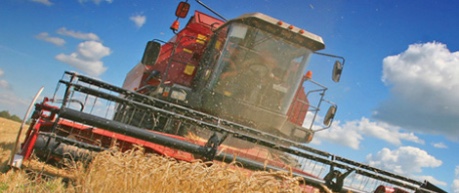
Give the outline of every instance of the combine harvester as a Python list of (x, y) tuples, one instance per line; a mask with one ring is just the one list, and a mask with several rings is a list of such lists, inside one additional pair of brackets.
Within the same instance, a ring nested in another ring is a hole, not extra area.
[[(137, 146), (142, 146), (146, 152), (162, 155), (189, 162), (199, 160), (230, 163), (236, 161), (251, 170), (286, 170), (305, 179), (304, 192), (318, 192), (324, 185), (335, 192), (444, 192), (430, 183), (417, 181), (306, 146), (313, 139), (314, 133), (328, 128), (332, 124), (337, 106), (324, 98), (327, 87), (313, 80), (307, 65), (311, 55), (318, 55), (335, 59), (332, 72), (332, 81), (339, 82), (345, 58), (317, 52), (325, 48), (322, 38), (307, 31), (260, 13), (246, 14), (234, 19), (227, 20), (198, 0), (196, 1), (219, 18), (196, 11), (183, 29), (179, 30), (178, 19), (186, 17), (190, 8), (188, 2), (180, 2), (176, 11), (177, 20), (170, 27), (176, 35), (170, 41), (153, 40), (148, 42), (142, 60), (127, 75), (122, 88), (72, 72), (65, 72), (53, 96), (35, 104), (30, 126), (25, 133), (26, 138), (13, 153), (10, 163), (11, 167), (22, 168), (22, 161), (35, 157), (51, 165), (59, 165), (65, 157), (80, 161), (90, 161), (96, 153), (115, 147), (123, 152)], [(302, 124), (306, 118), (311, 124)], [(329, 110), (322, 113), (322, 106)]]

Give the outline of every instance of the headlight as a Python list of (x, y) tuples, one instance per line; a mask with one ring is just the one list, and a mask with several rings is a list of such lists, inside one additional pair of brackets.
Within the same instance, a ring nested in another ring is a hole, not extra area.
[(187, 93), (186, 95), (186, 92), (182, 91), (173, 90), (171, 93), (170, 97), (174, 99), (181, 100), (181, 101), (185, 101)]

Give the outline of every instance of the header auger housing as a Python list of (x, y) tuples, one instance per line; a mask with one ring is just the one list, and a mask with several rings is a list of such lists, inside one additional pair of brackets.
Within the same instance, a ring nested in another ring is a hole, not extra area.
[[(318, 150), (304, 145), (312, 140), (314, 133), (330, 127), (338, 106), (324, 99), (327, 87), (313, 80), (311, 73), (306, 71), (310, 55), (316, 54), (338, 59), (333, 68), (332, 80), (339, 82), (345, 58), (317, 52), (325, 47), (321, 37), (260, 13), (248, 14), (228, 21), (218, 19), (197, 10), (182, 31), (178, 29), (178, 18), (185, 18), (190, 8), (189, 3), (181, 2), (176, 12), (177, 19), (171, 28), (176, 34), (169, 42), (155, 40), (148, 42), (142, 60), (128, 73), (122, 88), (99, 80), (72, 72), (65, 72), (53, 97), (36, 104), (30, 126), (25, 133), (26, 137), (11, 162), (12, 167), (21, 167), (22, 160), (30, 159), (32, 155), (49, 164), (59, 164), (62, 159), (70, 158), (89, 163), (96, 153), (114, 148), (125, 151), (141, 145), (146, 152), (162, 155), (185, 161), (203, 160), (217, 162), (238, 162), (249, 170), (291, 170), (293, 174), (304, 178), (304, 192), (318, 192), (323, 185), (337, 192), (409, 192), (436, 192), (431, 188), (427, 189), (431, 184), (423, 183)], [(319, 124), (315, 121), (323, 103), (329, 106), (323, 122)], [(307, 116), (312, 120), (309, 127), (305, 128), (303, 122)], [(349, 170), (344, 176), (337, 168)], [(317, 104), (311, 102), (315, 95)]]
[[(315, 187), (327, 183), (320, 177), (327, 174), (330, 166), (355, 171), (350, 177), (360, 179), (362, 184), (372, 180), (374, 184), (391, 184), (404, 190), (421, 190), (422, 183), (337, 156), (289, 140), (283, 139), (265, 132), (166, 101), (120, 88), (89, 77), (67, 71), (59, 82), (59, 89), (63, 90), (62, 94), (56, 93), (55, 97), (61, 98), (58, 103), (53, 99), (46, 98), (40, 103), (35, 104), (35, 110), (32, 116), (32, 123), (26, 134), (26, 138), (12, 165), (19, 168), (22, 159), (29, 159), (32, 154), (49, 164), (56, 163), (66, 157), (81, 161), (90, 161), (97, 152), (108, 150), (115, 145), (121, 152), (129, 149), (136, 145), (140, 145), (144, 147), (146, 153), (152, 153), (169, 156), (179, 160), (192, 161), (197, 159), (212, 160), (219, 162), (240, 162), (246, 169), (261, 170), (270, 169), (274, 171), (291, 168), (294, 175), (303, 177), (308, 185)], [(371, 191), (371, 187), (361, 190), (344, 186), (342, 191), (363, 192)], [(125, 109), (122, 117), (119, 109)], [(143, 127), (151, 123), (151, 129)]]

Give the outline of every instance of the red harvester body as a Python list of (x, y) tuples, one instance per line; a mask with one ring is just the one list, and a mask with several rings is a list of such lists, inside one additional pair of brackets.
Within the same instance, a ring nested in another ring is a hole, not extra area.
[[(261, 13), (247, 14), (231, 20), (218, 19), (197, 10), (182, 30), (178, 31), (178, 20), (171, 27), (177, 34), (168, 42), (157, 40), (148, 42), (141, 62), (128, 73), (121, 88), (90, 77), (71, 72), (65, 72), (53, 97), (36, 104), (30, 126), (26, 133), (26, 138), (11, 161), (11, 166), (20, 167), (23, 159), (30, 159), (32, 154), (49, 164), (58, 164), (63, 159), (70, 157), (75, 160), (90, 161), (96, 153), (115, 147), (124, 152), (136, 145), (142, 146), (146, 153), (154, 153), (189, 162), (198, 159), (221, 162), (231, 162), (235, 160), (251, 170), (291, 170), (293, 174), (305, 178), (304, 192), (317, 192), (324, 185), (337, 192), (389, 192), (416, 191), (435, 192), (425, 188), (423, 183), (318, 150), (304, 145), (312, 140), (314, 133), (330, 126), (337, 109), (336, 105), (324, 99), (327, 88), (313, 80), (310, 72), (306, 73), (310, 55), (317, 55), (338, 58), (333, 68), (332, 80), (339, 81), (344, 61), (342, 57), (316, 52), (325, 48), (321, 37)], [(334, 167), (353, 171), (347, 178), (334, 175)], [(323, 123), (317, 123), (318, 112), (325, 103), (330, 107), (323, 117)], [(181, 2), (177, 11), (177, 17), (183, 18), (182, 11), (189, 11), (189, 3)], [(312, 125), (305, 129), (303, 122), (307, 118)]]

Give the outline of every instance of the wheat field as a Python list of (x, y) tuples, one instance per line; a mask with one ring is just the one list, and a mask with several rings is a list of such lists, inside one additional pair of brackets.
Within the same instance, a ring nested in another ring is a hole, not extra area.
[(68, 168), (64, 171), (44, 165), (38, 161), (24, 162), (29, 167), (47, 171), (58, 170), (63, 175), (71, 178), (70, 182), (63, 183), (64, 178), (60, 177), (50, 179), (34, 178), (39, 172), (27, 173), (23, 170), (13, 170), (7, 171), (7, 162), (20, 124), (0, 117), (0, 150), (1, 160), (0, 192), (109, 192), (113, 193), (120, 192), (162, 192), (166, 193), (187, 192), (292, 192), (301, 192), (300, 179), (291, 175), (287, 172), (279, 172), (257, 171), (250, 172), (240, 167), (236, 163), (232, 164), (220, 163), (216, 164), (197, 162), (190, 163), (177, 161), (166, 157), (154, 155), (144, 155), (141, 147), (123, 153), (119, 152), (111, 153), (105, 152), (99, 153), (88, 167), (78, 163), (68, 163)]

